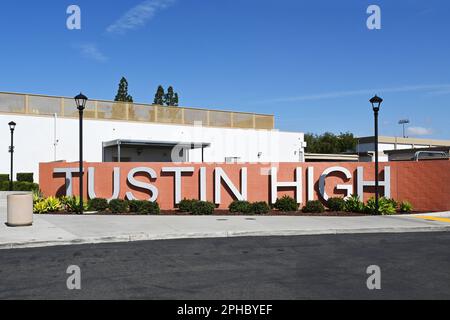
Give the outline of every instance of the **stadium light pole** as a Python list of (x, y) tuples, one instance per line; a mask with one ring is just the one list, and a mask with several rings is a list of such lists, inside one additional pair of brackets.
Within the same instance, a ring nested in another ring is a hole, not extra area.
[(376, 95), (374, 97), (369, 100), (372, 105), (372, 106), (374, 113), (374, 119), (375, 141), (375, 213), (378, 214), (379, 210), (379, 170), (378, 165), (379, 167), (378, 152), (378, 115), (380, 108), (381, 104), (384, 100), (382, 99)]
[(10, 156), (10, 176), (9, 187), (9, 191), (13, 191), (13, 156), (14, 150), (13, 137), (16, 124), (14, 121), (12, 121), (8, 123), (10, 130), (11, 143), (9, 148)]
[(80, 176), (79, 185), (79, 195), (80, 201), (79, 214), (83, 214), (84, 207), (83, 206), (83, 112), (88, 98), (81, 93), (74, 98), (76, 103), (77, 108), (79, 112), (79, 178)]
[(406, 138), (405, 129), (405, 125), (410, 123), (411, 122), (407, 119), (403, 119), (399, 121), (398, 124), (403, 126), (403, 138)]

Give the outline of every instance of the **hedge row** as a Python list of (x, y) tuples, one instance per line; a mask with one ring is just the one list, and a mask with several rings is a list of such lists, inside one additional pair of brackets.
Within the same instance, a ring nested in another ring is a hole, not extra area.
[(154, 202), (139, 200), (130, 200), (114, 199), (108, 202), (106, 199), (97, 198), (95, 199), (90, 199), (88, 202), (88, 206), (89, 210), (98, 211), (105, 211), (109, 210), (113, 213), (127, 213), (129, 212), (139, 214), (147, 215), (160, 214), (160, 208), (158, 203)]
[[(15, 181), (13, 183), (13, 190), (11, 191), (38, 191), (39, 189), (39, 185), (31, 182)], [(0, 181), (0, 191), (10, 191), (9, 188), (9, 181)]]
[[(18, 182), (28, 182), (33, 183), (34, 181), (34, 174), (32, 173), (17, 173), (16, 177)], [(10, 178), (9, 174), (0, 174), (0, 183), (3, 182), (8, 181), (8, 183)]]
[[(403, 202), (399, 203), (392, 199), (380, 198), (378, 213), (375, 209), (375, 201), (372, 197), (365, 205), (357, 196), (353, 196), (346, 199), (338, 198), (332, 198), (328, 200), (327, 205), (330, 211), (341, 211), (361, 213), (389, 215), (399, 212), (406, 213), (412, 212), (413, 208), (409, 202)], [(137, 200), (127, 200), (115, 199), (108, 202), (106, 199), (98, 198), (90, 199), (84, 206), (85, 210), (99, 211), (103, 212), (108, 211), (115, 213), (160, 214), (160, 208), (158, 202), (153, 202)], [(78, 212), (80, 204), (78, 197), (65, 197), (57, 198), (51, 197), (43, 199), (35, 195), (35, 212), (39, 213), (54, 212), (59, 211)], [(196, 215), (209, 215), (213, 214), (216, 207), (212, 202), (195, 200), (183, 199), (178, 206), (179, 212), (186, 212)], [(264, 214), (269, 212), (271, 208), (266, 202), (233, 201), (229, 206), (229, 211), (233, 213), (252, 214)], [(276, 201), (273, 207), (278, 210), (283, 212), (298, 211), (298, 205), (293, 197), (285, 196)], [(325, 207), (319, 200), (308, 201), (302, 209), (303, 213), (321, 213), (325, 211)], [(19, 184), (27, 184), (31, 185), (38, 190), (38, 185), (23, 182)], [(5, 183), (3, 181), (0, 186)]]
[(194, 215), (209, 215), (213, 214), (216, 207), (215, 206), (212, 202), (206, 201), (192, 200), (184, 199), (179, 203), (178, 208), (180, 212), (185, 212), (190, 213)]

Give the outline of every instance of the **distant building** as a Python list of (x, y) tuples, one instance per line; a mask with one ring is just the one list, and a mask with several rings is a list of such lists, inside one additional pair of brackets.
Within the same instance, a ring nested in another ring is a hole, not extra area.
[(415, 161), (434, 160), (438, 160), (449, 159), (450, 151), (450, 147), (433, 147), (429, 148), (413, 148), (409, 149), (389, 150), (384, 152), (388, 157), (388, 161)]
[[(195, 108), (176, 107), (98, 100), (88, 100), (84, 114), (84, 161), (91, 162), (184, 162), (200, 163), (204, 162), (219, 163), (250, 162), (303, 162), (305, 144), (303, 132), (283, 132), (275, 129), (274, 115)], [(78, 161), (79, 134), (78, 112), (73, 98), (0, 92), (0, 173), (9, 173), (10, 164), (8, 150), (10, 143), (8, 122), (13, 121), (17, 123), (14, 135), (14, 172), (33, 172), (38, 179), (38, 163), (65, 160), (69, 162)]]
[[(380, 136), (378, 141), (379, 155), (379, 161), (384, 162), (389, 161), (389, 157), (386, 151), (412, 149), (425, 149), (437, 147), (450, 147), (450, 140), (442, 140), (426, 139), (410, 138), (396, 137)], [(370, 136), (368, 137), (363, 137), (357, 138), (358, 142), (356, 151), (360, 156), (360, 161), (375, 161), (375, 136)]]

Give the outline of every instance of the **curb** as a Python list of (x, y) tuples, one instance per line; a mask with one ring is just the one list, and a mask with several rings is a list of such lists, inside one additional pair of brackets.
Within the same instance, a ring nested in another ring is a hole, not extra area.
[(187, 239), (218, 238), (245, 237), (272, 236), (290, 236), (313, 235), (328, 235), (351, 234), (389, 233), (403, 233), (426, 232), (450, 232), (450, 226), (432, 226), (428, 227), (387, 228), (344, 229), (308, 230), (290, 230), (268, 231), (244, 231), (230, 232), (228, 231), (220, 232), (173, 234), (151, 234), (145, 233), (125, 235), (83, 238), (67, 240), (28, 241), (17, 243), (6, 243), (0, 244), (0, 250), (27, 248), (32, 248), (71, 245), (112, 243), (145, 241), (164, 240)]

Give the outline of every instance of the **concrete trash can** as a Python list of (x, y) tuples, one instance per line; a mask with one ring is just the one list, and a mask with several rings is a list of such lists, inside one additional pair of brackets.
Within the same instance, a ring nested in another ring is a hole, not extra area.
[(11, 194), (7, 196), (7, 226), (14, 227), (31, 226), (33, 222), (33, 194)]

